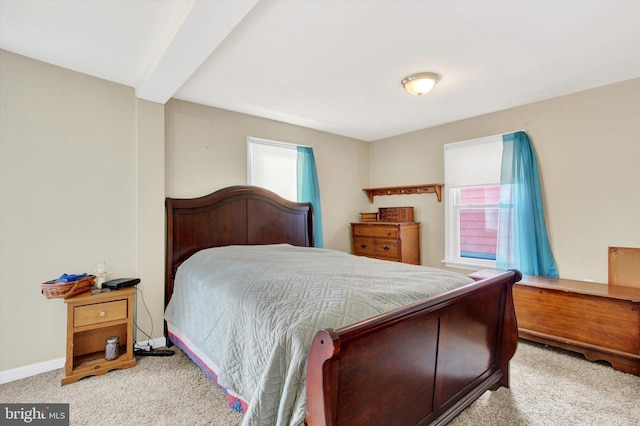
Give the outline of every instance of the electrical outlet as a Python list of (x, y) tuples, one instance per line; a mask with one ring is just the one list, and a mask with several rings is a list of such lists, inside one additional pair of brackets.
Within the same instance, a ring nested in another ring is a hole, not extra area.
[(136, 344), (136, 347), (135, 345), (134, 350), (141, 350), (147, 352), (151, 351), (152, 349), (151, 345), (147, 344)]

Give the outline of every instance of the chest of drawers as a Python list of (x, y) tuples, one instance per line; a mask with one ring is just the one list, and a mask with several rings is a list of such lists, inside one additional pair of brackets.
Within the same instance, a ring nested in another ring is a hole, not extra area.
[(413, 264), (420, 264), (419, 233), (420, 224), (416, 222), (373, 222), (369, 223), (351, 223), (352, 233), (352, 254), (381, 259)]

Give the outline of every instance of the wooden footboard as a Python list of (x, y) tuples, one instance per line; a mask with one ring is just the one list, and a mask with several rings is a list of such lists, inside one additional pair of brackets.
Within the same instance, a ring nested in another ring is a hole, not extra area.
[(515, 352), (517, 344), (517, 327), (512, 297), (512, 285), (521, 279), (521, 272), (513, 270), (469, 285), (337, 330), (329, 329), (318, 331), (310, 348), (307, 375), (307, 422), (308, 426), (325, 425), (350, 425), (391, 424), (395, 425), (446, 424), (487, 390), (509, 385), (509, 362)]

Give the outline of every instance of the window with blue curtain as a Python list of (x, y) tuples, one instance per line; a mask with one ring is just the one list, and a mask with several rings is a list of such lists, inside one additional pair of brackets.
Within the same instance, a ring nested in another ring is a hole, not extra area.
[(311, 202), (314, 212), (314, 233), (315, 247), (324, 247), (321, 206), (320, 201), (320, 192), (314, 155), (311, 147), (263, 139), (247, 137), (247, 171), (248, 175), (247, 180), (249, 184), (263, 187), (270, 190), (287, 199), (299, 202)]
[(530, 140), (525, 132), (518, 132), (493, 136), (445, 145), (445, 228), (445, 265), (452, 267), (468, 269), (493, 268), (504, 270), (514, 268), (526, 274), (558, 277), (558, 272), (549, 243), (542, 202), (537, 161)]

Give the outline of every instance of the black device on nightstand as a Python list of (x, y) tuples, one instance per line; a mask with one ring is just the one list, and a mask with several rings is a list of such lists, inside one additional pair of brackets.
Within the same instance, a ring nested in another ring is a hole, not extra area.
[(115, 279), (103, 282), (101, 287), (104, 289), (107, 288), (113, 290), (117, 290), (134, 286), (141, 282), (139, 278), (118, 278), (120, 279)]

